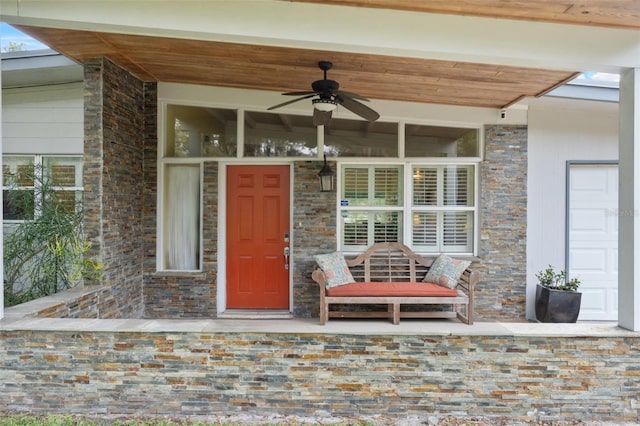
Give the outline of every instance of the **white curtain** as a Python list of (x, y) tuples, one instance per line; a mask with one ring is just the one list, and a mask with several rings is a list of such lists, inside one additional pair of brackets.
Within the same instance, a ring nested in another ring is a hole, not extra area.
[(166, 267), (173, 270), (195, 270), (199, 268), (198, 262), (199, 244), (199, 218), (200, 214), (199, 203), (199, 191), (200, 171), (198, 166), (168, 166), (166, 176), (167, 188), (165, 208), (166, 216), (166, 231), (165, 250), (167, 262)]

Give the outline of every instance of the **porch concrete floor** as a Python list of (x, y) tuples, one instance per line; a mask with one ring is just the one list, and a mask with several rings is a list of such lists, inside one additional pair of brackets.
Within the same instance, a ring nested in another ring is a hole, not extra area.
[(407, 335), (446, 335), (479, 336), (544, 336), (551, 337), (600, 336), (604, 337), (625, 336), (640, 336), (640, 332), (632, 332), (619, 327), (616, 322), (581, 322), (574, 324), (549, 324), (526, 322), (513, 323), (507, 322), (478, 322), (470, 326), (455, 320), (446, 320), (403, 319), (398, 326), (385, 319), (354, 320), (350, 319), (332, 319), (324, 326), (320, 326), (317, 319), (74, 319), (9, 317), (0, 320), (0, 331), (35, 330), (101, 331), (130, 332), (135, 331), (150, 332), (264, 333), (323, 334)]

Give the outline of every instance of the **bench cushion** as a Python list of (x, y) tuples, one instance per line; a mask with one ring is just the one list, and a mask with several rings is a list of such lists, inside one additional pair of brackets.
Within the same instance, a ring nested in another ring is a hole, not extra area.
[(326, 289), (327, 295), (331, 297), (364, 297), (368, 296), (415, 297), (456, 297), (458, 294), (456, 290), (450, 289), (436, 284), (430, 283), (400, 282), (356, 282)]

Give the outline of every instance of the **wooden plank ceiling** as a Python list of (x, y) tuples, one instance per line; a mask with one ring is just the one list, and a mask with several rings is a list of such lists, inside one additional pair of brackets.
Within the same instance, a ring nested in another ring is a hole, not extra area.
[(640, 29), (640, 0), (590, 0), (586, 1), (554, 0), (426, 0), (419, 1), (413, 0), (291, 0), (289, 1), (349, 6), (391, 9), (408, 11), (463, 15), (547, 22), (620, 28)]
[[(106, 56), (145, 81), (158, 81), (265, 90), (280, 92), (309, 90), (312, 81), (323, 78), (316, 62), (322, 60), (334, 62), (334, 66), (328, 77), (339, 82), (343, 90), (357, 93), (368, 98), (479, 107), (503, 108), (525, 97), (539, 96), (573, 78), (577, 73), (551, 70), (472, 63), (277, 47), (182, 39), (20, 26), (21, 30), (80, 63), (92, 58)], [(587, 2), (558, 0), (423, 0), (292, 0), (303, 2), (362, 7), (384, 8), (420, 12), (453, 14), (551, 22), (568, 24), (640, 29), (640, 0), (591, 0)]]

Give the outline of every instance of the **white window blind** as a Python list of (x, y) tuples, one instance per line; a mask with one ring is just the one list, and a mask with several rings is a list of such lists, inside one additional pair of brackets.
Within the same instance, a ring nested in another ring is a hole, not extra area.
[(394, 205), (398, 205), (400, 188), (399, 181), (400, 183), (399, 168), (373, 168), (374, 178), (375, 205), (381, 205), (385, 206)]
[(412, 167), (412, 227), (411, 238), (414, 248), (423, 252), (473, 253), (474, 190), (474, 176), (475, 170), (473, 165), (422, 165)]
[(434, 251), (437, 248), (438, 244), (438, 214), (435, 212), (413, 212), (413, 243), (422, 247), (427, 247)]
[(444, 199), (443, 204), (449, 206), (468, 206), (472, 200), (472, 196), (473, 188), (469, 186), (472, 181), (472, 176), (469, 175), (471, 170), (469, 166), (448, 166), (443, 169), (444, 189)]
[(342, 219), (342, 229), (343, 237), (342, 244), (346, 246), (366, 246), (368, 243), (368, 232), (369, 216), (368, 212), (352, 211), (348, 212), (343, 212)]
[(469, 212), (443, 212), (443, 247), (444, 251), (467, 251), (471, 242), (470, 230), (472, 226), (473, 215)]
[(403, 166), (367, 166), (355, 165), (342, 167), (342, 185), (340, 214), (341, 220), (341, 248), (348, 250), (361, 250), (376, 242), (391, 242), (402, 241), (402, 208), (401, 204), (403, 189)]
[(383, 242), (394, 242), (399, 241), (399, 225), (400, 212), (379, 212), (374, 214), (375, 221), (374, 224), (374, 243)]
[(343, 200), (345, 200), (351, 205), (368, 205), (369, 201), (369, 172), (367, 168), (360, 168), (353, 167), (344, 169), (343, 182)]

